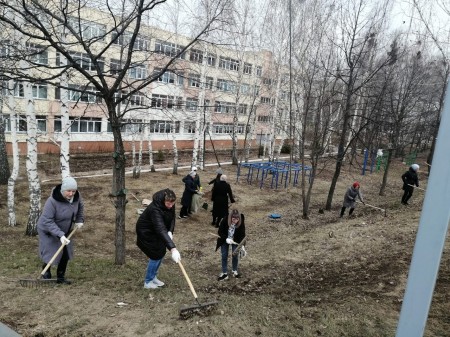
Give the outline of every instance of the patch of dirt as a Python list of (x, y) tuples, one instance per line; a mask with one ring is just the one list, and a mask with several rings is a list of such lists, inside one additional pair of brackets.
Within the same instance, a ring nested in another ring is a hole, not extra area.
[[(236, 198), (235, 206), (245, 214), (248, 239), (246, 246), (249, 255), (240, 261), (239, 268), (243, 278), (217, 282), (220, 271), (220, 253), (215, 250), (215, 228), (211, 226), (211, 203), (206, 193), (203, 199), (210, 204), (207, 211), (201, 209), (189, 219), (177, 220), (174, 239), (181, 253), (183, 263), (198, 295), (199, 302), (219, 301), (218, 307), (204, 315), (195, 315), (179, 320), (179, 308), (196, 303), (179, 268), (167, 256), (158, 275), (167, 285), (153, 292), (142, 288), (147, 259), (136, 246), (134, 228), (141, 205), (137, 199), (150, 198), (154, 192), (170, 186), (180, 199), (184, 188), (181, 179), (190, 169), (179, 169), (178, 176), (159, 168), (173, 166), (169, 159), (157, 165), (157, 172), (144, 172), (137, 180), (127, 175), (128, 202), (125, 222), (126, 246), (126, 265), (115, 266), (115, 209), (109, 197), (111, 161), (105, 156), (76, 156), (71, 157), (71, 166), (86, 204), (85, 228), (75, 236), (75, 259), (69, 262), (68, 275), (74, 282), (70, 287), (23, 288), (18, 285), (18, 279), (38, 277), (41, 265), (36, 255), (37, 239), (24, 236), (28, 209), (26, 178), (19, 180), (16, 187), (18, 227), (0, 226), (0, 290), (2, 294), (0, 321), (26, 336), (254, 336), (332, 336), (377, 337), (395, 335), (424, 194), (415, 190), (410, 207), (401, 205), (401, 175), (406, 168), (398, 159), (393, 163), (385, 196), (378, 196), (383, 172), (362, 175), (360, 167), (345, 164), (338, 182), (331, 211), (323, 211), (334, 168), (334, 161), (324, 162), (323, 170), (315, 177), (309, 219), (302, 219), (302, 195), (299, 187), (270, 189), (270, 175), (261, 189), (257, 182), (247, 183), (244, 170), (238, 180), (236, 166), (223, 165)], [(447, 336), (450, 329), (450, 270), (449, 245), (447, 241), (425, 333), (429, 337)], [(366, 203), (386, 210), (386, 218), (383, 211), (358, 204), (353, 217), (338, 218), (345, 189), (355, 180), (359, 180)], [(42, 195), (44, 201), (59, 178), (54, 166), (58, 159), (47, 156), (39, 162), (39, 172), (49, 180), (42, 183)], [(205, 191), (209, 191), (208, 181), (215, 177), (215, 166), (208, 166), (200, 175)], [(0, 207), (0, 217), (7, 218), (7, 207)], [(282, 214), (281, 219), (272, 220), (267, 216), (273, 213)], [(426, 187), (426, 175), (420, 173), (421, 186)], [(190, 167), (187, 155), (179, 165)], [(105, 176), (86, 177), (102, 171)], [(206, 161), (213, 164), (216, 158), (209, 156)], [(7, 203), (2, 192), (0, 205)], [(222, 153), (221, 161), (229, 160)]]

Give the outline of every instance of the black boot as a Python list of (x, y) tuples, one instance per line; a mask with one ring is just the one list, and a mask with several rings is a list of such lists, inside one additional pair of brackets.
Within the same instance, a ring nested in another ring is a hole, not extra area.
[[(50, 268), (52, 267), (49, 267), (45, 273), (40, 277), (43, 279), (51, 279), (52, 275), (51, 277), (51, 272)], [(45, 269), (46, 265), (45, 263), (43, 266), (43, 269)]]
[(57, 283), (60, 284), (64, 284), (69, 285), (73, 283), (71, 281), (66, 279), (64, 273), (57, 273)]

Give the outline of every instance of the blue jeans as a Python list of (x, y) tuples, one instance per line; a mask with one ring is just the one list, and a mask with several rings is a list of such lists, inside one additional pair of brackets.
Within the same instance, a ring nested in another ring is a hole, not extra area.
[[(227, 273), (227, 265), (229, 248), (229, 244), (225, 243), (221, 246), (222, 267), (222, 273)], [(232, 256), (232, 270), (233, 270), (237, 271), (238, 265), (238, 256)], [(237, 247), (238, 246), (233, 244), (232, 247), (232, 252), (234, 252)]]
[(162, 262), (162, 259), (156, 260), (149, 259), (145, 279), (145, 283), (147, 283), (154, 279), (157, 276), (158, 270)]

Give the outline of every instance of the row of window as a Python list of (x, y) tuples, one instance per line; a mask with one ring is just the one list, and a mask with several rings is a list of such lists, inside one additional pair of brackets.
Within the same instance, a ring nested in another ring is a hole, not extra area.
[[(102, 118), (76, 118), (70, 117), (70, 133), (102, 133)], [(181, 123), (178, 121), (173, 122), (164, 120), (151, 120), (148, 124), (150, 133), (180, 133), (180, 127)], [(127, 120), (122, 127), (122, 132), (127, 133), (135, 133), (142, 132), (144, 124), (141, 120)], [(213, 133), (232, 133), (233, 124), (213, 124)], [(36, 126), (39, 133), (47, 133), (47, 121), (46, 116), (36, 116)], [(17, 132), (27, 132), (27, 121), (26, 116), (17, 116), (16, 125)], [(11, 121), (9, 115), (0, 115), (0, 123), (2, 123), (7, 133), (11, 132)], [(186, 122), (184, 125), (184, 133), (195, 133), (195, 122)], [(62, 123), (60, 118), (54, 120), (54, 132), (62, 132)], [(241, 134), (244, 133), (245, 127), (242, 123), (237, 126), (237, 133)], [(112, 132), (110, 123), (108, 122), (106, 132)]]

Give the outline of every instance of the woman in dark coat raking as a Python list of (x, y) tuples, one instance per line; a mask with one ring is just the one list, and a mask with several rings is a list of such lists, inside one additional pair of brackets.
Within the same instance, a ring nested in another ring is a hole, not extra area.
[[(213, 198), (214, 186), (220, 182), (220, 178), (223, 174), (223, 170), (219, 167), (216, 171), (216, 177), (209, 182), (208, 185), (214, 184), (213, 185), (211, 192), (211, 201), (213, 201)], [(212, 220), (212, 225), (215, 226), (216, 224), (217, 219), (215, 215), (214, 214), (214, 210), (212, 209), (211, 211), (213, 219)]]
[(182, 182), (184, 182), (185, 186), (181, 201), (182, 206), (179, 217), (182, 218), (187, 218), (191, 212), (190, 209), (191, 209), (192, 199), (193, 195), (200, 192), (196, 190), (194, 178), (196, 174), (196, 172), (195, 171), (191, 171), (187, 176), (182, 179)]
[(408, 170), (409, 171), (405, 172), (402, 176), (403, 186), (404, 193), (401, 200), (401, 204), (408, 205), (408, 201), (411, 197), (413, 193), (414, 189), (414, 186), (419, 186), (418, 175), (417, 177), (417, 172), (419, 169), (419, 165), (417, 164), (412, 164)]
[[(240, 213), (237, 209), (233, 209), (228, 216), (221, 220), (218, 231), (219, 238), (217, 239), (216, 250), (220, 247), (221, 249), (221, 266), (222, 272), (219, 276), (217, 281), (220, 281), (228, 279), (228, 260), (229, 246), (231, 245), (233, 252), (246, 236), (245, 229), (245, 221), (244, 215)], [(238, 264), (239, 258), (237, 254), (236, 256), (232, 256), (232, 275), (238, 279), (241, 275), (238, 271)], [(245, 252), (244, 245), (241, 249)]]
[(165, 284), (157, 278), (159, 268), (167, 250), (171, 250), (173, 262), (179, 263), (181, 256), (172, 240), (175, 226), (175, 203), (176, 197), (174, 192), (168, 188), (155, 193), (151, 202), (140, 216), (136, 224), (137, 245), (141, 250), (149, 259), (144, 284), (144, 288), (149, 289), (155, 289)]
[(213, 219), (216, 219), (214, 224), (217, 228), (221, 220), (227, 216), (228, 212), (228, 199), (231, 203), (235, 202), (231, 188), (230, 184), (226, 183), (227, 175), (221, 175), (219, 183), (215, 183), (212, 193), (211, 199), (213, 202)]
[[(51, 195), (46, 202), (37, 224), (37, 229), (39, 237), (39, 254), (43, 264), (43, 270), (59, 248), (64, 245), (62, 253), (57, 257), (53, 263), (57, 266), (57, 283), (68, 284), (72, 283), (64, 277), (69, 259), (73, 259), (73, 239), (69, 240), (65, 237), (72, 231), (75, 225), (78, 229), (83, 226), (84, 220), (84, 204), (80, 194), (77, 189), (77, 184), (74, 178), (67, 177), (62, 180), (62, 184), (58, 185), (53, 188)], [(51, 279), (51, 267), (44, 274), (42, 278), (47, 279)]]

